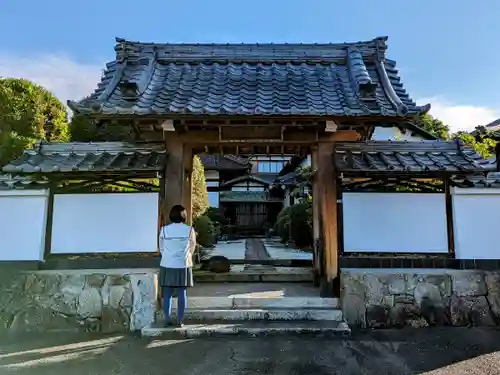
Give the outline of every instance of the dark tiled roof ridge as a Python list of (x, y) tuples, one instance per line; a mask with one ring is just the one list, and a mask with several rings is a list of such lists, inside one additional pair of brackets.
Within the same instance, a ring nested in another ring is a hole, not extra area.
[(166, 152), (165, 145), (162, 143), (147, 143), (147, 144), (112, 141), (84, 142), (55, 142), (37, 141), (33, 148), (24, 150), (24, 152), (35, 154), (68, 153), (100, 153), (104, 152), (111, 153), (120, 153), (135, 152), (139, 153), (144, 152)]
[(448, 141), (436, 139), (437, 140), (425, 140), (413, 141), (404, 140), (400, 141), (386, 140), (385, 141), (379, 140), (358, 141), (352, 142), (335, 142), (335, 151), (370, 152), (404, 152), (408, 151), (415, 152), (430, 152), (453, 151), (460, 151), (463, 145), (461, 141), (457, 140)]
[(243, 47), (241, 48), (249, 47), (262, 48), (271, 47), (276, 48), (305, 47), (320, 47), (347, 48), (353, 46), (360, 47), (377, 45), (382, 48), (386, 47), (387, 45), (388, 36), (379, 36), (368, 40), (364, 40), (347, 42), (266, 42), (262, 43), (258, 42), (227, 43), (221, 42), (205, 42), (201, 43), (185, 42), (150, 42), (129, 40), (125, 38), (115, 37), (116, 47), (117, 49), (122, 48), (125, 46), (146, 47), (154, 47), (158, 48), (165, 47), (211, 47)]

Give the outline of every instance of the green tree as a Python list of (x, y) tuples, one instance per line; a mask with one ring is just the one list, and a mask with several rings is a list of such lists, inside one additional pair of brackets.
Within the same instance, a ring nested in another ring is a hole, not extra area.
[(476, 137), (469, 133), (463, 132), (458, 132), (453, 135), (453, 139), (459, 139), (466, 145), (473, 148), (482, 158), (487, 159), (492, 156), (497, 142), (495, 140), (488, 138), (486, 134)]
[(430, 133), (434, 135), (440, 139), (446, 140), (450, 139), (450, 131), (449, 126), (445, 124), (441, 121), (435, 118), (429, 114), (424, 114), (418, 116), (413, 122), (413, 124)]
[(209, 206), (208, 195), (205, 178), (204, 168), (202, 163), (198, 156), (194, 156), (193, 160), (192, 181), (192, 216), (193, 220), (194, 220), (204, 214), (207, 210)]
[(42, 87), (24, 79), (12, 78), (0, 78), (0, 166), (20, 156), (24, 149), (33, 145), (36, 140), (65, 141), (69, 139), (66, 107), (51, 93)]
[(72, 141), (82, 142), (97, 141), (131, 141), (130, 127), (122, 123), (116, 122), (104, 122), (100, 123), (96, 120), (89, 117), (75, 115), (71, 120), (69, 127)]
[(492, 156), (496, 143), (497, 142), (487, 137), (488, 135), (487, 129), (483, 126), (477, 126), (472, 134), (461, 131), (451, 134), (450, 131), (449, 126), (428, 114), (420, 115), (414, 122), (414, 124), (443, 140), (455, 139), (459, 139), (466, 145), (472, 148), (483, 158), (488, 158)]

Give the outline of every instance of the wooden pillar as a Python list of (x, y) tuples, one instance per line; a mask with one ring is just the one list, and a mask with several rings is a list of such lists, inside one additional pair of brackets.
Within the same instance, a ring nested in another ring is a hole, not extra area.
[(46, 213), (45, 228), (44, 248), (43, 253), (43, 261), (47, 260), (51, 253), (52, 243), (53, 224), (54, 202), (54, 198), (55, 190), (58, 184), (53, 184), (51, 183), (48, 188), (47, 207)]
[(186, 208), (187, 214), (187, 224), (192, 225), (192, 181), (193, 159), (193, 148), (188, 144), (183, 144), (183, 182), (182, 201), (182, 205)]
[(318, 143), (317, 187), (317, 191), (319, 207), (319, 216), (321, 232), (321, 242), (323, 257), (324, 270), (322, 276), (322, 295), (329, 296), (333, 295), (333, 287), (335, 278), (338, 276), (338, 247), (337, 210), (337, 197), (336, 180), (333, 159), (333, 143)]
[(447, 230), (448, 248), (448, 252), (454, 259), (455, 255), (454, 229), (453, 214), (453, 204), (452, 200), (450, 178), (446, 177), (444, 180), (445, 199)]
[(160, 254), (159, 247), (159, 236), (161, 228), (165, 225), (167, 220), (166, 221), (165, 202), (165, 181), (164, 172), (162, 172), (159, 179), (159, 185), (158, 210), (158, 217), (157, 240), (157, 246), (158, 252), (157, 250), (158, 255)]
[(318, 207), (319, 215), (319, 228), (322, 259), (320, 261), (322, 265), (321, 295), (326, 297), (335, 295), (335, 287), (339, 273), (339, 240), (338, 235), (339, 231), (338, 222), (338, 197), (337, 172), (334, 165), (334, 145), (336, 141), (354, 141), (358, 140), (360, 135), (354, 131), (339, 131), (321, 135), (317, 148), (317, 163), (315, 181), (316, 186), (314, 192)]
[[(322, 257), (323, 259), (322, 253), (320, 219), (321, 214), (320, 209), (320, 195), (317, 174), (313, 178), (312, 190), (313, 222), (313, 236), (314, 244), (313, 255), (314, 279), (313, 281), (315, 286), (319, 286), (319, 280), (323, 276)], [(313, 171), (317, 171), (318, 165), (318, 147), (313, 147), (311, 151), (311, 168)]]
[(164, 176), (165, 187), (164, 192), (163, 212), (165, 219), (165, 224), (169, 223), (168, 214), (173, 205), (184, 204), (183, 196), (184, 184), (184, 146), (181, 140), (175, 132), (166, 131), (165, 134), (166, 149), (168, 154)]

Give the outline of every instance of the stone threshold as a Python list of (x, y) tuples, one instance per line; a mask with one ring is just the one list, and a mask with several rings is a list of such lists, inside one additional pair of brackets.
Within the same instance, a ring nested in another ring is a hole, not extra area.
[(351, 331), (347, 323), (340, 321), (323, 321), (319, 322), (309, 321), (291, 321), (287, 322), (259, 321), (231, 322), (227, 321), (222, 322), (216, 321), (203, 323), (190, 323), (181, 328), (166, 328), (159, 324), (154, 324), (144, 328), (140, 331), (143, 337), (167, 337), (178, 336), (190, 338), (209, 336), (215, 337), (220, 336), (237, 335), (257, 337), (276, 335), (308, 335), (333, 337), (337, 336), (342, 337), (350, 336)]
[[(115, 258), (96, 257), (72, 259), (57, 257), (52, 257), (42, 262), (28, 262), (35, 265), (40, 269), (80, 269), (84, 268), (91, 269), (138, 268), (158, 268), (160, 263), (160, 258), (156, 256), (119, 257)], [(278, 267), (291, 267), (298, 268), (307, 267), (312, 268), (312, 260), (290, 259), (272, 259), (256, 260), (230, 259), (231, 265), (264, 265)], [(207, 262), (209, 258), (202, 260), (202, 263)]]

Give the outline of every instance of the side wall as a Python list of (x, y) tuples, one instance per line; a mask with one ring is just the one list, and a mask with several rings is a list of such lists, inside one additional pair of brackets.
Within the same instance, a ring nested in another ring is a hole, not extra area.
[(1, 231), (0, 261), (39, 261), (43, 260), (44, 253), (48, 197), (48, 190), (5, 190), (0, 192), (0, 233)]
[(365, 328), (381, 328), (411, 326), (416, 327), (425, 327), (431, 325), (476, 326), (495, 326), (500, 320), (500, 271), (491, 272), (472, 270), (445, 270), (441, 269), (429, 270), (380, 269), (376, 270), (343, 269), (341, 273), (341, 299), (344, 318), (350, 325)]
[(157, 303), (156, 284), (157, 280), (156, 269), (136, 269), (130, 270), (119, 269), (115, 270), (70, 270), (48, 271), (27, 271), (12, 275), (8, 279), (2, 280), (2, 288), (0, 298), (3, 302), (0, 311), (0, 331), (18, 332), (37, 331), (77, 331), (113, 333), (139, 330), (153, 322)]
[(158, 212), (158, 193), (99, 193), (97, 194), (56, 194), (54, 198), (51, 251), (52, 254), (72, 254), (118, 252), (124, 253), (141, 252), (157, 252)]
[(497, 234), (499, 230), (500, 218), (500, 189), (488, 188), (470, 188), (462, 189), (456, 188), (452, 190), (453, 198), (453, 217), (455, 229), (454, 233), (455, 245), (455, 251), (457, 259), (500, 259), (500, 249)]
[(445, 194), (413, 193), (365, 193), (343, 193), (343, 228), (344, 252), (383, 252), (444, 253), (448, 251), (445, 199)]

